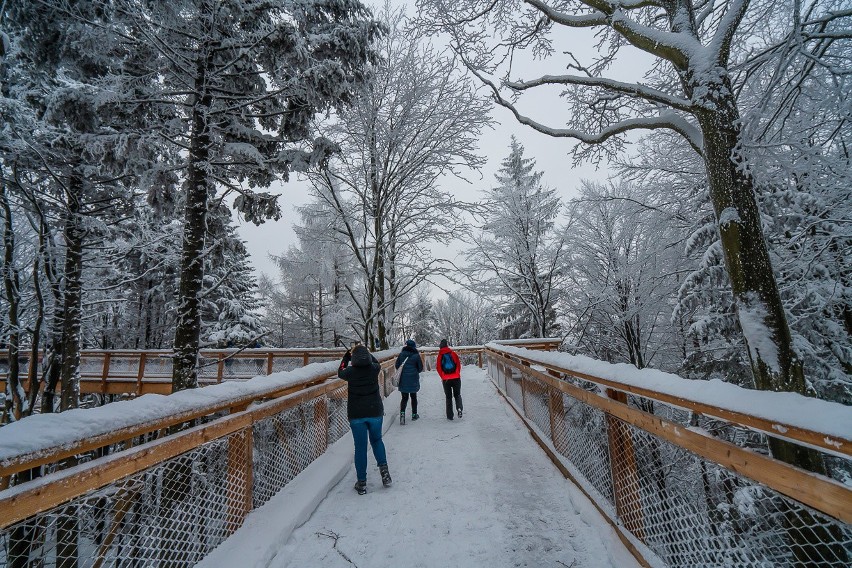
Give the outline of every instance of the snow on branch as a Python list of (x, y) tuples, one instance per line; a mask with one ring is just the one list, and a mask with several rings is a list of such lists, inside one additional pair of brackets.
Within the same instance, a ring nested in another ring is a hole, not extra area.
[(610, 26), (620, 34), (633, 46), (669, 61), (681, 69), (686, 68), (691, 53), (701, 48), (695, 38), (683, 33), (664, 31), (640, 24), (628, 17), (623, 11), (637, 8), (637, 2), (610, 2), (603, 0), (580, 0), (581, 3), (595, 10), (592, 14), (578, 15), (567, 14), (554, 8), (541, 0), (525, 0), (525, 2), (539, 10), (552, 22), (569, 27), (581, 27)]
[(676, 132), (683, 136), (696, 152), (703, 156), (703, 136), (700, 130), (685, 119), (672, 112), (662, 113), (654, 117), (638, 117), (615, 122), (601, 129), (596, 134), (577, 129), (564, 129), (550, 127), (521, 114), (513, 103), (502, 96), (497, 86), (480, 72), (467, 62), (465, 58), (459, 54), (463, 62), (474, 75), (491, 89), (495, 102), (512, 112), (517, 121), (549, 136), (560, 138), (572, 138), (588, 144), (597, 145), (605, 142), (614, 136), (633, 130), (643, 130), (668, 129)]
[(586, 76), (564, 75), (559, 76), (551, 75), (546, 75), (536, 79), (527, 81), (507, 82), (506, 85), (511, 89), (520, 91), (543, 85), (559, 84), (564, 85), (579, 85), (597, 87), (670, 106), (673, 108), (687, 112), (691, 112), (691, 104), (688, 100), (673, 96), (666, 93), (637, 83), (626, 83), (610, 79)]
[(713, 59), (717, 64), (725, 64), (729, 56), (731, 44), (731, 42), (744, 16), (749, 5), (749, 0), (734, 0), (722, 18), (719, 24), (710, 46)]

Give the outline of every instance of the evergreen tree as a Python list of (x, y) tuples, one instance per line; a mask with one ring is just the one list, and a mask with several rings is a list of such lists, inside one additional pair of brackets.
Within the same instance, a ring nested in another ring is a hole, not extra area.
[(475, 246), (467, 252), (471, 278), (477, 290), (484, 295), (501, 299), (500, 316), (503, 322), (502, 337), (545, 337), (558, 331), (555, 308), (560, 296), (564, 273), (564, 241), (555, 227), (555, 221), (560, 209), (560, 202), (554, 190), (545, 188), (541, 183), (542, 172), (535, 172), (535, 160), (524, 157), (524, 148), (512, 137), (510, 152), (496, 175), (497, 185), (487, 192), (481, 208), (482, 222), (479, 236), (474, 239)]
[[(185, 195), (176, 328), (174, 337), (173, 390), (196, 387), (197, 350), (201, 339), (205, 257), (208, 246), (208, 212), (220, 189), (238, 194), (233, 204), (248, 219), (257, 223), (280, 216), (275, 197), (260, 190), (279, 177), (325, 159), (333, 149), (323, 138), (309, 143), (313, 115), (348, 102), (354, 89), (365, 79), (366, 64), (374, 58), (371, 43), (380, 31), (367, 9), (357, 0), (224, 0), (180, 0), (172, 2), (137, 3), (131, 0), (119, 0), (130, 31), (120, 35), (137, 49), (153, 53), (153, 65), (140, 71), (157, 75), (161, 83), (140, 98), (151, 112), (167, 109), (173, 118), (156, 130), (158, 135), (181, 151)], [(127, 73), (126, 84), (132, 84), (137, 73)]]

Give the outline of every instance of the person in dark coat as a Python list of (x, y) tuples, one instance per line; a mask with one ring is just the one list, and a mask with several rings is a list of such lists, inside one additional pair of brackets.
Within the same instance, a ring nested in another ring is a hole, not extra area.
[(395, 368), (399, 368), (404, 364), (399, 382), (398, 389), (401, 394), (400, 415), (400, 424), (405, 424), (406, 409), (409, 398), (411, 398), (412, 414), (412, 420), (416, 420), (420, 418), (417, 412), (417, 393), (420, 389), (420, 374), (424, 368), (422, 359), (418, 351), (414, 340), (409, 339), (401, 351), (395, 363)]
[(360, 494), (366, 494), (367, 458), (367, 445), (369, 441), (385, 487), (391, 486), (392, 481), (388, 468), (385, 448), (382, 438), (382, 427), (384, 411), (378, 378), (381, 370), (380, 364), (364, 345), (358, 345), (344, 355), (337, 375), (348, 383), (347, 415), (349, 420), (355, 447), (354, 460), (357, 480), (354, 488)]
[(461, 363), (457, 353), (450, 348), (446, 339), (441, 340), (436, 363), (436, 368), (441, 378), (446, 400), (446, 415), (448, 420), (454, 420), (453, 409), (453, 399), (455, 399), (455, 405), (459, 418), (462, 418), (463, 410), (462, 400), (460, 392), (461, 384)]

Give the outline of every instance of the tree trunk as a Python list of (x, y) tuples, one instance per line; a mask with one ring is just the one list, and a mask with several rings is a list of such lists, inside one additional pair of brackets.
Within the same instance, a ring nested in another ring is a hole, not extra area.
[(9, 324), (7, 358), (8, 363), (7, 378), (7, 390), (11, 396), (7, 398), (5, 413), (10, 412), (10, 419), (19, 420), (24, 410), (26, 397), (21, 394), (23, 390), (20, 383), (19, 349), (20, 345), (20, 326), (19, 317), (20, 294), (18, 272), (14, 265), (15, 243), (12, 214), (6, 191), (5, 177), (0, 170), (0, 205), (4, 218), (2, 271), (4, 288), (8, 306), (7, 318)]
[(40, 388), (38, 357), (40, 348), (41, 332), (44, 320), (45, 310), (45, 303), (40, 280), (40, 261), (44, 254), (44, 237), (43, 232), (45, 228), (41, 224), (39, 239), (39, 250), (33, 262), (32, 272), (33, 286), (36, 303), (36, 312), (32, 334), (32, 340), (30, 352), (30, 363), (28, 377), (27, 409), (25, 416), (31, 415), (34, 411)]
[[(720, 239), (739, 319), (748, 351), (757, 389), (809, 395), (801, 359), (796, 354), (763, 232), (753, 182), (746, 159), (741, 153), (739, 115), (729, 80), (724, 76), (720, 84), (705, 85), (708, 99), (701, 107), (714, 110), (702, 111), (697, 116), (704, 138), (704, 159), (707, 172), (711, 199), (719, 226)], [(792, 551), (798, 566), (820, 566), (829, 558), (846, 558), (846, 554), (829, 528), (822, 527), (806, 509), (789, 507), (784, 514)], [(773, 457), (806, 470), (825, 475), (826, 469), (821, 455), (818, 451), (769, 436), (769, 447)]]
[(62, 354), (60, 375), (61, 391), (61, 411), (79, 407), (80, 352), (81, 346), (83, 243), (85, 234), (81, 214), (82, 179), (74, 173), (68, 180), (68, 207), (64, 235), (66, 252), (64, 277), (65, 281), (61, 349)]
[[(697, 114), (704, 138), (704, 157), (710, 189), (710, 195), (719, 225), (719, 232), (727, 269), (757, 388), (761, 390), (784, 391), (808, 394), (801, 361), (793, 349), (791, 335), (763, 233), (752, 178), (740, 150), (739, 114), (729, 80), (725, 79), (721, 85), (707, 85), (708, 103), (715, 110)], [(770, 443), (774, 457), (809, 470), (824, 473), (824, 466), (817, 452), (779, 441)]]
[(177, 321), (173, 345), (174, 352), (172, 392), (197, 387), (197, 360), (201, 328), (201, 299), (204, 271), (204, 261), (203, 257), (207, 228), (207, 212), (210, 187), (206, 172), (206, 165), (209, 157), (211, 140), (208, 122), (208, 114), (213, 99), (206, 89), (206, 73), (208, 61), (199, 56), (195, 87), (198, 94), (192, 113), (192, 127), (189, 156), (189, 170), (187, 183), (181, 263), (181, 272), (178, 297)]

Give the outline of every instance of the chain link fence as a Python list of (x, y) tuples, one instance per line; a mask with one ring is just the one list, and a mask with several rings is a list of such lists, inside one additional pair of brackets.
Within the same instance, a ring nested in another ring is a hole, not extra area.
[[(595, 502), (655, 554), (664, 565), (674, 568), (723, 567), (752, 568), (846, 568), (852, 564), (852, 527), (731, 470), (572, 397), (490, 354), (487, 359), (489, 376), (561, 456), (563, 463)], [(627, 405), (689, 428), (705, 431), (737, 445), (766, 453), (765, 436), (655, 401), (630, 396)], [(558, 378), (596, 395), (602, 394), (597, 384), (562, 375)]]
[(0, 566), (12, 568), (50, 567), (69, 568), (112, 566), (121, 567), (187, 567), (196, 564), (238, 528), (249, 511), (265, 503), (349, 430), (346, 414), (346, 385), (342, 384), (278, 412), (263, 411), (263, 405), (249, 408), (264, 413), (249, 426), (211, 440), (153, 466), (32, 516), (0, 531)]

